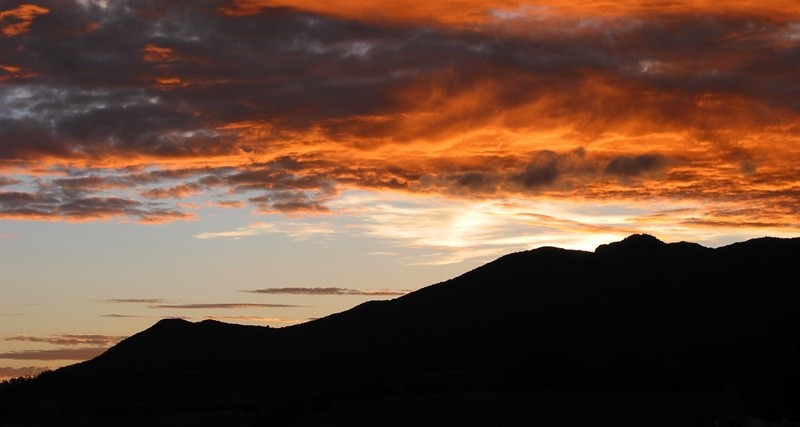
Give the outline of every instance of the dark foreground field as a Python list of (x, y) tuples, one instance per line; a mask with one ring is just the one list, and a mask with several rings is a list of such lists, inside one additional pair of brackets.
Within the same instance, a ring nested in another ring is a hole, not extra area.
[[(254, 410), (224, 410), (190, 413), (164, 413), (147, 416), (142, 415), (52, 416), (26, 420), (25, 425), (48, 426), (54, 425), (95, 426), (206, 426), (345, 426), (512, 426), (527, 425), (543, 427), (626, 426), (672, 427), (767, 427), (766, 423), (748, 416), (738, 395), (669, 393), (581, 392), (510, 392), (506, 393), (443, 393), (381, 399), (370, 402), (341, 402), (323, 407), (287, 408), (283, 411), (269, 412)], [(10, 420), (6, 425), (16, 425)]]

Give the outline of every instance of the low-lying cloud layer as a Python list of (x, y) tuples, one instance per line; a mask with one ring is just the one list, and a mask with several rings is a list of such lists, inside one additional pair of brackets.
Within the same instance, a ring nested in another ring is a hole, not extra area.
[(292, 325), (306, 322), (309, 319), (289, 319), (277, 317), (249, 316), (207, 316), (202, 319), (215, 320), (227, 322), (244, 322), (264, 324), (264, 323), (273, 324), (279, 324)]
[[(0, 5), (0, 182), (0, 218), (73, 221), (120, 220), (154, 223), (199, 219), (198, 210), (249, 207), (258, 214), (331, 215), (342, 193), (354, 190), (434, 195), (461, 200), (507, 199), (608, 201), (689, 200), (708, 207), (698, 211), (695, 225), (747, 223), (765, 229), (797, 229), (800, 91), (800, 70), (795, 59), (800, 45), (800, 16), (796, 2), (671, 2), (669, 9), (636, 1), (574, 3), (550, 0), (534, 7), (518, 2), (420, 2), (329, 4), (299, 0), (214, 0), (156, 3), (135, 1), (15, 0)], [(749, 209), (712, 209), (718, 204)]]
[(0, 359), (25, 360), (52, 361), (82, 361), (91, 359), (101, 354), (107, 350), (107, 347), (87, 347), (83, 348), (70, 348), (48, 349), (26, 350), (5, 352), (0, 354)]
[(296, 305), (278, 304), (246, 303), (200, 303), (196, 304), (157, 304), (148, 306), (149, 308), (162, 309), (239, 309), (262, 308), (288, 308), (301, 307)]
[(284, 287), (282, 288), (267, 288), (252, 290), (246, 290), (242, 292), (273, 295), (348, 295), (371, 296), (402, 296), (410, 291), (404, 290), (363, 290), (333, 287)]
[(167, 302), (167, 300), (155, 298), (141, 298), (137, 299), (110, 299), (100, 300), (100, 302), (108, 303), (121, 304), (162, 304)]
[(91, 335), (75, 335), (65, 334), (46, 337), (38, 337), (22, 335), (9, 337), (4, 340), (8, 341), (12, 341), (38, 343), (42, 343), (65, 346), (93, 346), (97, 347), (102, 346), (110, 347), (127, 337), (121, 336)]

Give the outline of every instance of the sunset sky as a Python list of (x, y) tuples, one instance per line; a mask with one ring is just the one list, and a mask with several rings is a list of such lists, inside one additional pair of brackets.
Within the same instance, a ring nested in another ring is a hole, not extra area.
[(800, 3), (795, 0), (731, 1), (538, 0), (342, 0), (0, 0), (0, 380), (81, 361), (167, 316), (281, 327), (338, 312), (370, 299), (393, 297), (460, 274), (505, 253), (547, 245), (587, 250), (641, 231), (668, 241), (689, 240), (713, 247), (764, 235), (800, 236)]

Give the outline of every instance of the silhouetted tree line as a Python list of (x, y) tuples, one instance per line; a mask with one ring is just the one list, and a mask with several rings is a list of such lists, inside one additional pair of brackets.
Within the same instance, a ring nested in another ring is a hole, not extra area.
[(27, 384), (32, 382), (38, 378), (42, 377), (46, 377), (53, 372), (51, 370), (47, 370), (36, 374), (23, 376), (12, 378), (6, 380), (0, 381), (0, 386), (3, 390), (7, 390), (11, 389), (15, 387), (23, 387)]

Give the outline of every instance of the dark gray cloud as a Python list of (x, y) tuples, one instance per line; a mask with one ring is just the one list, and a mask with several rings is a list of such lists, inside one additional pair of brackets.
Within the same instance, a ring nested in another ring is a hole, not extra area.
[(121, 216), (127, 216), (137, 218), (140, 222), (149, 223), (165, 222), (180, 219), (190, 219), (194, 215), (154, 203), (148, 203), (117, 197), (103, 197), (91, 196), (83, 197), (74, 194), (53, 192), (47, 189), (41, 189), (37, 192), (6, 192), (0, 191), (0, 218), (55, 219), (72, 219), (79, 220), (102, 219)]
[(553, 151), (543, 151), (536, 154), (532, 160), (526, 165), (523, 171), (514, 177), (519, 184), (526, 188), (538, 187), (553, 183), (561, 174), (563, 158)]
[(452, 172), (440, 172), (438, 178), (432, 180), (427, 177), (420, 179), (420, 183), (424, 186), (431, 185), (448, 187), (448, 192), (463, 193), (491, 194), (499, 190), (506, 191), (516, 189), (523, 191), (554, 186), (561, 181), (562, 176), (573, 178), (577, 176), (587, 175), (592, 167), (591, 162), (585, 159), (585, 150), (580, 149), (564, 152), (557, 152), (549, 150), (538, 151), (529, 155), (527, 159), (508, 158), (492, 159), (487, 161), (488, 168), (464, 172), (457, 168)]
[(658, 154), (645, 154), (634, 156), (618, 156), (612, 159), (605, 167), (605, 173), (622, 176), (638, 176), (646, 172), (658, 170), (665, 168), (668, 164), (668, 160), (665, 156)]
[(295, 295), (349, 295), (372, 296), (399, 296), (407, 294), (410, 291), (404, 290), (363, 290), (334, 287), (284, 287), (280, 288), (267, 288), (252, 290), (246, 290), (242, 292), (276, 295), (282, 294)]

